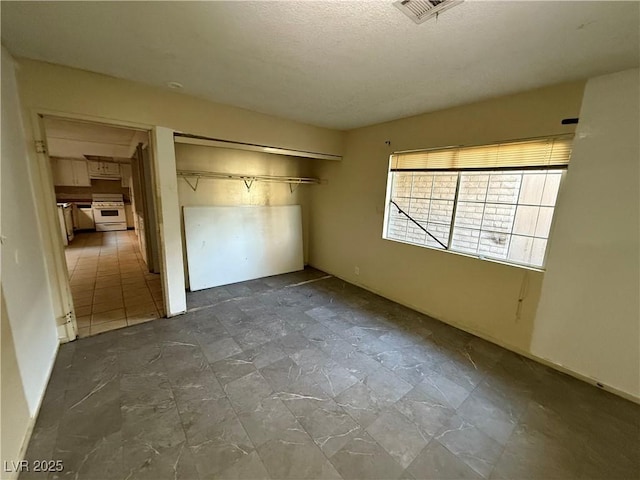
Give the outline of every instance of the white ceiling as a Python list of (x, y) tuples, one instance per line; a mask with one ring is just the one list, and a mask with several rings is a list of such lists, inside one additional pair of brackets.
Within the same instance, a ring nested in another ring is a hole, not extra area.
[(496, 2), (467, 1), (443, 13), (440, 17), (417, 26), (392, 5), (392, 1), (169, 2), (2, 2), (2, 41), (14, 55), (38, 59), (164, 87), (170, 80), (184, 84), (182, 92), (219, 102), (321, 126), (344, 129), (366, 125), (543, 86), (631, 68), (639, 65), (639, 2), (516, 1)]
[(44, 121), (49, 155), (53, 157), (76, 158), (84, 159), (86, 155), (124, 159), (130, 159), (133, 155), (138, 144), (147, 142), (147, 133), (143, 131), (115, 127), (86, 122), (74, 121), (50, 117), (46, 117)]

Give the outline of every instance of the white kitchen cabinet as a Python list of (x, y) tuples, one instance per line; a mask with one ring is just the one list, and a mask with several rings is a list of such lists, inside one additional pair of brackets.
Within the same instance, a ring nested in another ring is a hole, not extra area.
[(78, 215), (79, 213), (78, 208), (78, 204), (74, 203), (72, 205), (72, 218), (73, 228), (74, 230), (78, 230), (79, 220)]
[(90, 203), (73, 203), (73, 226), (75, 230), (91, 230), (95, 229), (95, 225), (94, 220), (93, 211), (92, 207)]
[(131, 182), (132, 168), (130, 164), (121, 164), (120, 166), (121, 178), (121, 186), (129, 189)]
[(53, 158), (51, 162), (54, 185), (59, 186), (91, 186), (91, 184), (87, 167), (86, 161), (82, 160), (73, 159)]
[(93, 213), (93, 209), (89, 206), (85, 206), (77, 208), (77, 216), (78, 220), (77, 227), (78, 230), (90, 230), (95, 228), (94, 218)]
[(88, 170), (90, 178), (103, 179), (119, 179), (121, 175), (120, 170), (120, 164), (108, 162), (88, 161)]
[(86, 160), (72, 160), (72, 168), (75, 186), (91, 186), (91, 182), (89, 174)]
[(134, 223), (132, 205), (130, 204), (125, 204), (125, 213), (127, 228), (134, 228)]
[(88, 169), (89, 175), (93, 176), (96, 175), (100, 175), (102, 162), (90, 161), (88, 163)]
[(136, 213), (137, 221), (137, 230), (136, 230), (138, 237), (139, 250), (144, 261), (146, 265), (148, 265), (147, 256), (146, 246), (145, 229), (144, 218)]
[(105, 175), (118, 177), (121, 175), (120, 170), (120, 165), (116, 163), (102, 162), (103, 167), (103, 172)]

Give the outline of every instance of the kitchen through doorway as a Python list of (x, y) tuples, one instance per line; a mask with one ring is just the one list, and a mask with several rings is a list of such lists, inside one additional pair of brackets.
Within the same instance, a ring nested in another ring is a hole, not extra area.
[(153, 169), (148, 131), (50, 116), (44, 116), (43, 121), (47, 151), (51, 168), (62, 240), (65, 247), (65, 256), (77, 327), (78, 337), (84, 337), (149, 321), (165, 316), (159, 257), (159, 241), (157, 232)]
[(148, 272), (139, 250), (135, 233), (131, 230), (102, 232), (84, 231), (77, 234), (74, 239), (64, 251), (69, 272), (79, 337), (84, 337), (156, 319), (164, 316), (164, 310), (160, 275)]

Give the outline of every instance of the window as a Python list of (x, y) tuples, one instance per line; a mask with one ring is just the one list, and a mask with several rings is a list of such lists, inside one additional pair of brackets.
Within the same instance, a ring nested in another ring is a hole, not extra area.
[(384, 231), (383, 238), (428, 247), (441, 249), (533, 267), (543, 267), (558, 189), (570, 157), (571, 137), (554, 137), (550, 138), (475, 147), (461, 147), (395, 154), (391, 157)]

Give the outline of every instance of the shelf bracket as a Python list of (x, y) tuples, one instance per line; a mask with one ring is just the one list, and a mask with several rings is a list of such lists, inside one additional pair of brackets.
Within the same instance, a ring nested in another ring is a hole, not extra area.
[(301, 179), (296, 182), (293, 182), (289, 183), (289, 185), (290, 193), (293, 194), (302, 183)]
[(243, 181), (246, 187), (248, 192), (250, 192), (252, 186), (255, 180), (255, 178), (246, 179), (246, 177)]
[(199, 182), (200, 177), (195, 177), (195, 184), (192, 184), (189, 180), (187, 176), (183, 177), (185, 181), (190, 187), (196, 193)]

